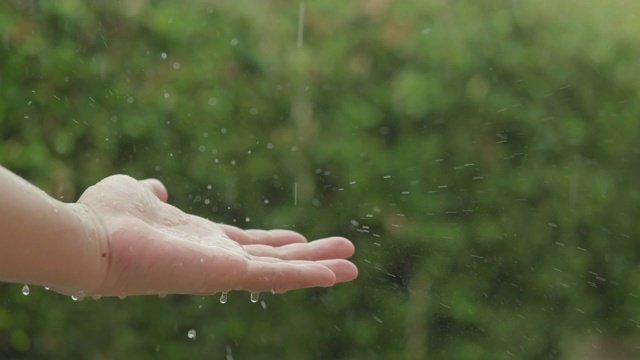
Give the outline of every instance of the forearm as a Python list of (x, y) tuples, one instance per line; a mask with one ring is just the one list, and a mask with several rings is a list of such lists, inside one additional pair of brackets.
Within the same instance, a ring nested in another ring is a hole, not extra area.
[(0, 166), (0, 281), (34, 284), (51, 287), (60, 291), (75, 294), (84, 292), (89, 293), (99, 286), (106, 271), (108, 256), (107, 242), (100, 228), (85, 206), (77, 204), (66, 204), (56, 200), (11, 172)]

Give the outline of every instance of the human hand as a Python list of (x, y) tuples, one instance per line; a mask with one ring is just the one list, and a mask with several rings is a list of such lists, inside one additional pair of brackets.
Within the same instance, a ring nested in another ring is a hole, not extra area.
[(197, 216), (190, 215), (167, 203), (168, 194), (161, 182), (154, 179), (139, 181), (124, 175), (116, 175), (107, 178), (86, 190), (74, 206), (87, 207), (86, 212), (99, 227), (100, 241), (106, 242), (104, 256), (108, 259), (103, 279), (94, 289), (87, 289), (81, 295), (119, 296), (153, 294), (211, 294), (222, 291), (243, 290), (256, 292), (269, 291), (280, 293), (299, 288), (330, 286), (355, 279), (358, 271), (354, 264), (344, 259), (350, 257), (354, 251), (352, 243), (341, 237), (332, 237), (309, 242), (300, 234), (285, 230), (242, 230), (232, 226), (218, 224)]

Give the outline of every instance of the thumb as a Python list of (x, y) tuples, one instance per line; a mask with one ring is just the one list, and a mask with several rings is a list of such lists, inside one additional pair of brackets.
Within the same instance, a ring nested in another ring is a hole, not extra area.
[(162, 202), (166, 202), (168, 198), (168, 194), (167, 190), (163, 184), (159, 180), (151, 178), (151, 179), (140, 180), (140, 183), (145, 187), (153, 192), (155, 196), (157, 196)]

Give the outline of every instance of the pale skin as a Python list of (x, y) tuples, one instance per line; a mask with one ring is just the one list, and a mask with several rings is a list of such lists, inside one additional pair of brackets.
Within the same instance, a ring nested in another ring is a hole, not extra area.
[(219, 224), (197, 216), (188, 214), (167, 203), (168, 192), (160, 181), (153, 179), (139, 181), (124, 175), (109, 176), (85, 191), (76, 203), (64, 203), (53, 198), (0, 165), (0, 281), (45, 286), (64, 294), (78, 296), (112, 296), (184, 294), (209, 294), (232, 290), (284, 292), (295, 289), (313, 287), (326, 287), (356, 279), (358, 271), (355, 265), (346, 259), (354, 253), (352, 242), (340, 237), (331, 237), (308, 242), (301, 234), (286, 230), (242, 230), (234, 226)]

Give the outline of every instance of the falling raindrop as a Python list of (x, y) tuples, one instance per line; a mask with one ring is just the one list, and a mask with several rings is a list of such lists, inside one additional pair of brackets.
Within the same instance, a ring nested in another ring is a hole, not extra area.
[(26, 296), (29, 295), (30, 291), (30, 289), (28, 285), (24, 285), (22, 289), (22, 294)]
[(299, 6), (298, 28), (297, 41), (297, 48), (301, 48), (303, 44), (304, 28), (305, 5), (304, 2), (303, 4), (302, 2)]
[(228, 296), (228, 292), (222, 292), (221, 295), (220, 299), (220, 303), (225, 304), (227, 301)]
[(188, 338), (191, 339), (195, 340), (197, 334), (195, 329), (190, 329), (187, 334)]
[(250, 297), (251, 302), (256, 303), (258, 302), (259, 298), (259, 292), (251, 292)]

